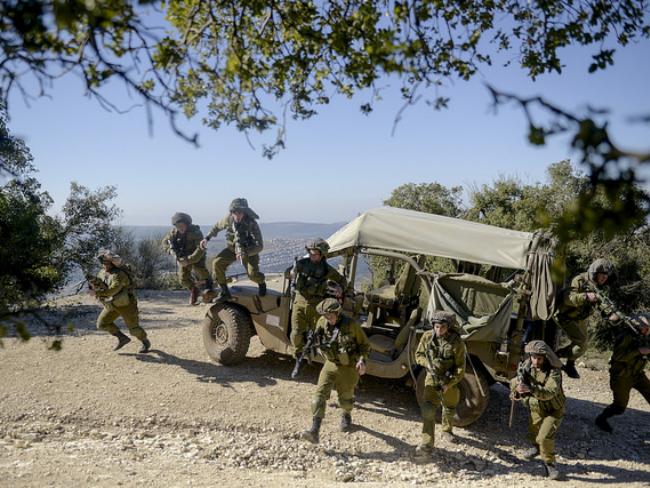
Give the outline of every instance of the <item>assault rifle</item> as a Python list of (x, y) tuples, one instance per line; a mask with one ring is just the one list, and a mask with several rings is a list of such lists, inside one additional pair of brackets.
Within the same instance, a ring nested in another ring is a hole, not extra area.
[(434, 388), (438, 391), (442, 391), (443, 387), (447, 384), (453, 375), (453, 369), (455, 368), (450, 368), (441, 375), (437, 373), (433, 365), (433, 360), (431, 354), (431, 348), (427, 348), (425, 354), (427, 361), (427, 370), (431, 376), (434, 381)]
[(101, 291), (106, 290), (107, 286), (102, 280), (90, 274), (86, 274), (84, 279), (73, 285), (75, 288), (75, 294), (80, 293), (83, 288), (87, 285), (89, 290)]
[(290, 377), (294, 380), (297, 376), (303, 362), (306, 358), (311, 365), (311, 356), (316, 353), (320, 345), (320, 337), (315, 330), (310, 330), (307, 334), (307, 338), (302, 352), (296, 360), (295, 365), (293, 369)]
[(169, 250), (174, 257), (175, 257), (177, 262), (178, 261), (186, 256), (182, 256), (183, 250), (181, 244), (178, 240), (174, 239), (167, 239), (167, 243), (169, 246)]
[(640, 335), (636, 321), (631, 318), (622, 312), (620, 310), (616, 305), (607, 295), (604, 291), (595, 286), (588, 281), (586, 287), (588, 291), (595, 294), (597, 299), (596, 305), (602, 313), (604, 313), (608, 315), (615, 314), (619, 317), (619, 321), (616, 323), (622, 323), (631, 329), (635, 334)]
[[(526, 367), (526, 361), (522, 360), (519, 364), (517, 370), (516, 377), (516, 381), (517, 385), (522, 384), (530, 390), (530, 369)], [(511, 406), (508, 425), (511, 429), (514, 416), (515, 403), (530, 395), (530, 392), (526, 393), (520, 393), (514, 390), (511, 394)]]

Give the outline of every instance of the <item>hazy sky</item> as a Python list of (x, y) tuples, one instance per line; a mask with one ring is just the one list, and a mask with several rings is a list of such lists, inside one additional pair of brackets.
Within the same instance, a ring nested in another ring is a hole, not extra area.
[[(146, 113), (140, 108), (125, 114), (109, 113), (83, 95), (82, 83), (72, 75), (57, 82), (51, 91), (52, 97), (39, 99), (27, 106), (17, 92), (12, 94), (9, 127), (13, 134), (24, 137), (34, 156), (39, 178), (59, 207), (66, 199), (71, 179), (92, 188), (110, 184), (118, 187), (117, 205), (124, 211), (122, 224), (167, 224), (175, 211), (189, 212), (197, 223), (212, 224), (225, 213), (228, 203), (235, 197), (245, 196), (264, 222), (283, 221), (331, 222), (348, 220), (368, 208), (378, 207), (398, 184), (437, 181), (446, 185), (478, 185), (491, 182), (500, 175), (515, 175), (527, 182), (543, 181), (548, 164), (572, 156), (566, 139), (559, 139), (540, 149), (526, 142), (526, 124), (522, 112), (514, 107), (502, 108), (496, 116), (490, 109), (489, 94), (482, 84), (487, 81), (501, 89), (525, 96), (538, 95), (571, 110), (589, 105), (612, 109), (612, 130), (617, 143), (645, 150), (650, 144), (647, 127), (628, 124), (627, 117), (650, 112), (650, 42), (627, 47), (616, 54), (615, 67), (589, 76), (587, 72), (590, 51), (566, 50), (569, 63), (562, 75), (545, 75), (533, 83), (516, 67), (492, 67), (470, 82), (456, 82), (444, 88), (442, 94), (451, 97), (450, 109), (436, 112), (422, 103), (405, 111), (393, 137), (393, 121), (401, 105), (394, 88), (385, 90), (384, 99), (370, 116), (362, 115), (358, 107), (370, 97), (366, 93), (351, 100), (337, 98), (310, 121), (288, 123), (287, 148), (270, 161), (262, 157), (260, 141), (255, 140), (256, 150), (251, 149), (243, 135), (227, 127), (217, 132), (201, 126), (200, 119), (182, 122), (183, 128), (201, 133), (199, 149), (174, 136), (165, 117), (156, 112), (153, 137), (148, 132)], [(107, 93), (125, 107), (137, 101), (127, 99), (121, 86), (110, 86)]]

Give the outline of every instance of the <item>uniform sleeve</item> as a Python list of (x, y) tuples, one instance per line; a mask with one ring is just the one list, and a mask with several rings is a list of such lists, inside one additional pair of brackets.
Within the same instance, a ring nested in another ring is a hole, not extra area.
[(565, 304), (575, 307), (581, 307), (587, 303), (586, 295), (584, 290), (581, 290), (582, 286), (582, 276), (577, 276), (572, 280), (569, 292), (565, 298)]
[(359, 355), (364, 361), (367, 360), (370, 353), (371, 348), (370, 343), (365, 333), (359, 324), (355, 322), (353, 325), (354, 332), (356, 341), (358, 345)]
[(626, 331), (617, 338), (613, 348), (612, 361), (627, 363), (632, 363), (640, 354), (636, 342), (631, 334)]
[(188, 236), (188, 246), (190, 249), (194, 246), (194, 251), (186, 258), (189, 264), (195, 264), (199, 262), (205, 255), (206, 251), (200, 247), (200, 243), (204, 236), (198, 226)]
[(334, 267), (328, 264), (328, 272), (327, 279), (336, 282), (342, 288), (344, 293), (348, 292), (350, 287), (348, 285), (343, 275), (337, 271)]
[(455, 350), (454, 365), (454, 369), (450, 378), (447, 384), (452, 385), (456, 384), (461, 381), (465, 373), (466, 363), (466, 347), (461, 338), (456, 345)]
[(207, 239), (210, 239), (216, 237), (220, 231), (224, 230), (228, 227), (229, 223), (229, 215), (226, 215), (223, 219), (216, 223), (208, 233), (206, 236)]
[(554, 397), (561, 391), (562, 383), (561, 384), (562, 378), (560, 370), (555, 367), (550, 373), (544, 385), (534, 384), (536, 385), (531, 385), (531, 392), (533, 396), (539, 400), (544, 401), (550, 400)]
[(106, 298), (111, 297), (118, 294), (124, 289), (129, 286), (130, 282), (128, 276), (122, 271), (120, 271), (111, 275), (110, 283), (108, 285), (106, 289), (96, 291), (96, 296), (102, 298)]
[(428, 331), (423, 334), (417, 347), (415, 355), (415, 359), (417, 364), (423, 367), (428, 368), (428, 364), (426, 356), (426, 351), (431, 339), (432, 331)]
[(259, 254), (263, 249), (263, 240), (260, 228), (257, 222), (251, 219), (250, 230), (253, 240), (255, 244), (246, 248), (245, 251), (247, 255), (252, 256)]
[(161, 242), (162, 246), (163, 249), (165, 253), (169, 253), (171, 248), (169, 241), (171, 240), (173, 231), (169, 231), (163, 238)]

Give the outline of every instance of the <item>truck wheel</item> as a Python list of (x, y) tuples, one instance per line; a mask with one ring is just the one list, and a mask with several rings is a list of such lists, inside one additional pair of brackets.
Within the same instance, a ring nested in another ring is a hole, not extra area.
[[(456, 414), (454, 420), (454, 425), (461, 427), (467, 426), (479, 419), (487, 407), (489, 400), (489, 386), (487, 380), (481, 370), (477, 368), (478, 377), (474, 375), (474, 370), (466, 370), (465, 375), (458, 385), (460, 392), (460, 399), (456, 409)], [(426, 369), (421, 369), (417, 378), (417, 385), (416, 396), (419, 406), (423, 401), (424, 386), (426, 374)], [(438, 409), (437, 418), (440, 419), (440, 409)], [(482, 389), (485, 396), (481, 395), (481, 387)]]
[(250, 344), (252, 327), (252, 323), (248, 314), (234, 306), (226, 305), (218, 305), (211, 308), (202, 322), (202, 333), (204, 346), (209, 357), (216, 362), (225, 365), (234, 365), (240, 363), (245, 357)]

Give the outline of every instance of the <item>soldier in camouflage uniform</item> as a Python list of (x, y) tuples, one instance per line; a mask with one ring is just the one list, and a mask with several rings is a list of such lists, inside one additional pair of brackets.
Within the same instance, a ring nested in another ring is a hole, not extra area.
[(601, 429), (607, 432), (612, 432), (612, 428), (606, 419), (610, 417), (622, 414), (628, 405), (631, 388), (636, 389), (650, 405), (650, 381), (644, 372), (645, 367), (650, 357), (650, 314), (645, 313), (632, 317), (637, 325), (638, 335), (626, 327), (616, 339), (610, 361), (610, 387), (613, 393), (613, 401), (595, 420), (596, 425)]
[(366, 373), (366, 361), (370, 351), (370, 344), (360, 324), (343, 315), (341, 304), (335, 298), (327, 298), (318, 304), (316, 310), (322, 317), (318, 320), (315, 331), (317, 347), (326, 360), (319, 375), (317, 389), (312, 402), (312, 428), (301, 433), (302, 438), (314, 443), (318, 443), (320, 427), (326, 410), (326, 404), (333, 388), (337, 389), (339, 405), (343, 411), (340, 423), (340, 430), (347, 433), (352, 427), (351, 413), (354, 402), (354, 391), (360, 376)]
[(189, 304), (196, 305), (200, 288), (212, 288), (209, 284), (210, 276), (206, 266), (206, 251), (200, 247), (200, 243), (203, 239), (203, 235), (198, 225), (193, 225), (191, 216), (185, 213), (179, 212), (172, 216), (171, 222), (174, 228), (167, 233), (162, 241), (163, 249), (170, 254), (174, 256), (178, 264), (178, 274), (179, 280), (183, 286), (190, 290)]
[(533, 446), (522, 454), (525, 459), (530, 460), (540, 455), (544, 464), (547, 476), (551, 479), (556, 479), (560, 476), (555, 464), (554, 450), (556, 433), (564, 417), (566, 400), (562, 387), (561, 362), (547, 344), (540, 340), (535, 340), (528, 343), (525, 348), (525, 352), (529, 355), (520, 367), (518, 374), (511, 382), (512, 399), (521, 400), (530, 409), (529, 432), (528, 438)]
[[(309, 256), (296, 261), (295, 265), (291, 273), (291, 278), (294, 285), (295, 295), (292, 306), (291, 321), (291, 340), (296, 358), (300, 356), (304, 347), (306, 335), (309, 330), (313, 330), (319, 317), (316, 311), (316, 306), (331, 293), (341, 294), (346, 285), (344, 277), (326, 262), (329, 245), (324, 239), (318, 238), (306, 246)], [(333, 281), (340, 287), (335, 290), (328, 290), (328, 281)]]
[(125, 345), (130, 342), (130, 338), (121, 332), (114, 322), (117, 318), (122, 317), (131, 335), (139, 339), (142, 343), (139, 353), (145, 353), (149, 352), (151, 345), (146, 333), (139, 325), (139, 316), (134, 284), (127, 266), (123, 263), (120, 257), (107, 250), (102, 250), (98, 256), (99, 260), (103, 267), (99, 272), (96, 279), (91, 282), (90, 294), (95, 297), (102, 303), (104, 308), (97, 319), (97, 328), (117, 337), (118, 343), (114, 350), (120, 349)]
[[(220, 231), (226, 230), (226, 247), (216, 257), (213, 262), (213, 275), (214, 279), (220, 287), (220, 299), (232, 298), (227, 286), (226, 272), (228, 266), (237, 260), (245, 267), (250, 280), (258, 284), (260, 297), (266, 295), (266, 284), (264, 274), (259, 271), (259, 254), (263, 249), (263, 239), (259, 226), (256, 221), (259, 217), (248, 205), (247, 199), (237, 198), (230, 203), (229, 213), (211, 229), (201, 243), (201, 248), (206, 250), (208, 241), (212, 238), (217, 236)], [(212, 294), (204, 294), (204, 300), (209, 300), (213, 298)]]
[(466, 348), (456, 328), (456, 319), (453, 313), (441, 311), (435, 311), (431, 319), (433, 330), (425, 331), (420, 340), (415, 355), (416, 363), (426, 369), (426, 375), (421, 413), (423, 418), (422, 437), (421, 442), (416, 449), (416, 454), (420, 456), (429, 456), (433, 451), (434, 447), (435, 409), (442, 404), (442, 429), (445, 440), (452, 440), (452, 428), (455, 409), (460, 399), (460, 392), (457, 385), (463, 377), (465, 372), (465, 364)]
[(588, 342), (588, 317), (595, 310), (599, 310), (608, 320), (617, 321), (619, 317), (611, 310), (607, 310), (600, 306), (597, 294), (591, 291), (595, 288), (606, 291), (606, 284), (613, 271), (613, 265), (606, 259), (597, 259), (589, 267), (588, 271), (573, 278), (570, 287), (564, 291), (556, 313), (554, 317), (555, 321), (564, 331), (571, 343), (567, 346), (562, 348), (557, 351), (558, 356), (567, 358), (566, 364), (561, 368), (570, 378), (580, 378), (579, 374), (575, 367), (575, 361), (585, 353)]

